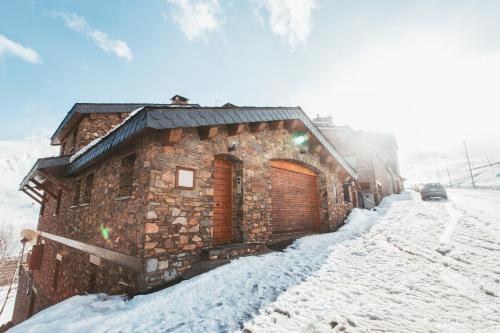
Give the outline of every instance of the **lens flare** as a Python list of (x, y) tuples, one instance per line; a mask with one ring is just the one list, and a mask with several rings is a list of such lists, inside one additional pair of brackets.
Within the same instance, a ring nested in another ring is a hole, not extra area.
[(292, 137), (292, 140), (295, 145), (301, 145), (305, 144), (308, 140), (308, 136), (306, 133), (300, 132), (295, 132)]
[(105, 227), (102, 223), (100, 226), (100, 230), (102, 237), (106, 240), (110, 239), (109, 238), (109, 234), (110, 232), (109, 228)]

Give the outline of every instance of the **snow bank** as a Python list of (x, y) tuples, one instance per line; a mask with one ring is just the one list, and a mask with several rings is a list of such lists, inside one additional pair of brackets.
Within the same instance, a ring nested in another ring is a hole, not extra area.
[[(499, 226), (500, 193), (461, 190), (450, 192), (450, 202), (423, 202), (413, 193), (413, 200), (395, 202), (390, 211), (364, 236), (337, 245), (321, 268), (308, 279), (282, 293), (275, 302), (260, 310), (258, 315), (244, 324), (245, 332), (434, 332), (467, 333), (471, 332), (494, 333), (500, 332), (500, 289), (498, 268), (500, 264), (500, 242), (498, 231), (493, 225)], [(487, 213), (483, 210), (495, 201), (498, 207)], [(443, 252), (443, 246), (447, 246), (447, 251)]]
[(305, 280), (321, 267), (334, 247), (343, 242), (351, 240), (368, 231), (376, 222), (378, 218), (390, 208), (390, 198), (378, 212), (354, 210), (346, 225), (334, 233), (309, 236), (299, 239), (283, 252), (275, 252), (264, 255), (239, 258), (224, 266), (164, 290), (148, 295), (138, 296), (129, 301), (124, 301), (119, 297), (106, 297), (102, 295), (75, 296), (37, 314), (29, 320), (13, 328), (10, 332), (159, 332), (226, 332), (240, 329), (243, 322), (252, 318), (257, 311), (276, 299), (278, 295)]

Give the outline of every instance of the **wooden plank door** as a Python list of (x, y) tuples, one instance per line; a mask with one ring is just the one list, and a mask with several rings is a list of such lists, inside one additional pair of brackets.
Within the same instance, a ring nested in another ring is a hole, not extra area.
[(232, 228), (232, 169), (230, 161), (219, 159), (215, 159), (214, 164), (214, 200), (213, 233), (213, 241), (214, 245), (226, 244), (231, 242)]

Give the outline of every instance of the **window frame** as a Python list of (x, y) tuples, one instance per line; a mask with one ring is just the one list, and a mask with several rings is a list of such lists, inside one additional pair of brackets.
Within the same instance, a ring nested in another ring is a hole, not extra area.
[[(343, 199), (345, 203), (352, 204), (353, 200), (352, 196), (351, 198), (351, 193), (350, 189), (351, 185), (350, 183), (343, 183)], [(348, 198), (346, 198), (346, 194), (348, 194)], [(346, 200), (347, 199), (349, 200)]]
[(63, 190), (59, 189), (57, 194), (56, 201), (56, 205), (54, 213), (54, 216), (58, 216), (60, 212), (62, 196), (62, 191)]
[[(137, 155), (134, 151), (133, 153), (128, 154), (120, 159), (119, 181), (118, 188), (118, 193), (117, 198), (124, 198), (132, 196), (134, 189), (135, 166), (137, 159)], [(133, 161), (130, 166), (131, 170), (130, 175), (131, 180), (129, 185), (124, 186), (123, 181), (125, 173), (123, 173), (124, 161), (128, 159), (134, 160)], [(122, 193), (126, 188), (128, 189), (127, 193)]]
[(80, 202), (81, 196), (81, 192), (82, 178), (80, 178), (75, 181), (74, 190), (72, 201), (72, 206), (78, 206)]
[(52, 284), (52, 288), (53, 290), (57, 290), (62, 269), (62, 257), (60, 260), (57, 256), (54, 270), (54, 272)]
[[(90, 173), (85, 176), (85, 184), (83, 193), (83, 197), (82, 204), (90, 204), (92, 196), (92, 191), (95, 177), (94, 173)], [(89, 178), (90, 180), (90, 185), (89, 182)]]
[[(196, 184), (196, 169), (191, 168), (187, 167), (180, 166), (176, 166), (175, 179), (175, 188), (181, 189), (192, 190), (195, 188)], [(187, 186), (183, 186), (179, 185), (179, 175), (180, 171), (187, 171), (192, 172), (192, 185), (191, 187)]]

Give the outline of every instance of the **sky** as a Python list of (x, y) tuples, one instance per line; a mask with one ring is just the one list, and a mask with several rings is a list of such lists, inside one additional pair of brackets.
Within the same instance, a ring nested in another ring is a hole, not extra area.
[(393, 132), (396, 136), (402, 158), (417, 151), (433, 151), (445, 154), (462, 154), (462, 140), (467, 140), (471, 155), (476, 158), (500, 160), (500, 38), (500, 1), (421, 0), (194, 0), (105, 1), (19, 0), (0, 2), (0, 140), (19, 140), (34, 136), (50, 136), (75, 102), (138, 102), (165, 103), (176, 93), (203, 105), (221, 105), (228, 102), (238, 105), (274, 106), (301, 106), (309, 116), (332, 115), (336, 124), (358, 129)]

